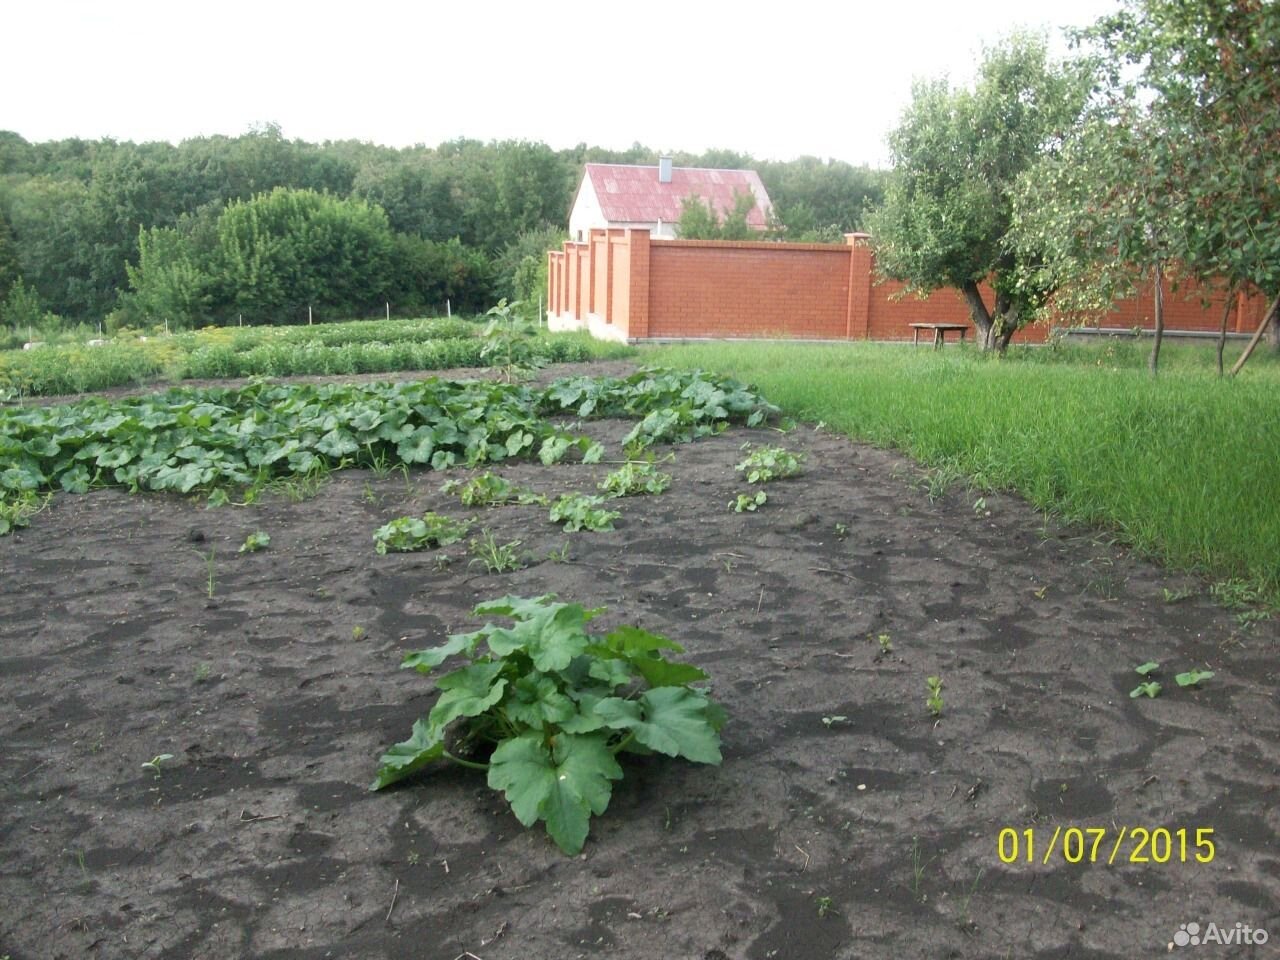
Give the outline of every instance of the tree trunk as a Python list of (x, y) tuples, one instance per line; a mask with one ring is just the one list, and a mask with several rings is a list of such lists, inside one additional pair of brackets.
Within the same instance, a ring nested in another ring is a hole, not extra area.
[(1157, 375), (1159, 357), (1164, 331), (1163, 273), (1161, 262), (1157, 260), (1154, 269), (1154, 330), (1152, 350), (1149, 359), (1149, 371), (1153, 377)]
[(1275, 319), (1275, 315), (1280, 305), (1280, 294), (1278, 294), (1269, 307), (1262, 321), (1246, 347), (1242, 355), (1237, 361), (1229, 373), (1234, 377), (1242, 369), (1261, 339), (1268, 325)]
[(992, 349), (993, 324), (991, 315), (979, 291), (976, 283), (968, 282), (962, 286), (961, 291), (968, 304), (971, 318), (976, 330), (976, 338), (984, 351)]
[(1223, 375), (1223, 359), (1228, 323), (1233, 304), (1236, 299), (1239, 285), (1234, 283), (1226, 294), (1224, 306), (1216, 348), (1216, 361), (1217, 373), (1220, 379)]

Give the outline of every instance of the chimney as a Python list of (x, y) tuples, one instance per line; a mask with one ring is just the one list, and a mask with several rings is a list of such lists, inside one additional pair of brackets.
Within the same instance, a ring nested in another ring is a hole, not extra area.
[(671, 157), (660, 157), (658, 167), (658, 179), (660, 183), (670, 183), (672, 180), (672, 173), (673, 169)]

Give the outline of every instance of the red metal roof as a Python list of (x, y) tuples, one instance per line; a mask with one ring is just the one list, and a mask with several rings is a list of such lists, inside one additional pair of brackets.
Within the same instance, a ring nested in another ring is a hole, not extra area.
[(590, 179), (605, 218), (611, 222), (677, 222), (680, 218), (683, 199), (698, 195), (705, 203), (708, 199), (721, 217), (733, 210), (735, 194), (749, 193), (755, 197), (756, 205), (747, 216), (748, 225), (760, 229), (766, 228), (771, 202), (756, 171), (674, 167), (670, 183), (660, 183), (657, 166), (587, 163), (584, 179)]

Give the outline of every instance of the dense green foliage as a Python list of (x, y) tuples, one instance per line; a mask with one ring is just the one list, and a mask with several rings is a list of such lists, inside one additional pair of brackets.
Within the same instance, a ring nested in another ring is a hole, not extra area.
[[(586, 161), (656, 163), (657, 152), (638, 145), (623, 152), (580, 146), (558, 152), (541, 143), (459, 141), (401, 150), (348, 141), (319, 145), (287, 140), (271, 126), (237, 137), (200, 137), (178, 144), (72, 140), (30, 144), (16, 133), (0, 131), (0, 323), (36, 325), (50, 312), (69, 321), (100, 322), (119, 309), (118, 322), (235, 323), (238, 315), (268, 323), (305, 323), (308, 304), (317, 319), (382, 314), (388, 301), (400, 316), (443, 309), (448, 299), (456, 312), (481, 311), (502, 297), (535, 301), (545, 292), (545, 251), (560, 246), (572, 198)], [(866, 204), (879, 198), (881, 173), (834, 161), (755, 162), (750, 156), (717, 152), (675, 155), (677, 165), (750, 167), (759, 170), (789, 236), (857, 228)], [(28, 294), (19, 312), (7, 306), (9, 290), (20, 277)]]
[[(984, 348), (1004, 349), (1018, 327), (1033, 318), (1049, 291), (1032, 286), (1025, 278), (1037, 256), (1007, 243), (1012, 224), (1012, 196), (1019, 179), (1042, 155), (1053, 151), (1082, 108), (1088, 89), (1088, 72), (1050, 62), (1043, 39), (1018, 36), (986, 54), (973, 89), (952, 89), (946, 80), (917, 83), (910, 106), (890, 138), (894, 167), (883, 204), (869, 219), (879, 270), (887, 277), (904, 281), (911, 292), (926, 294), (945, 286), (963, 293)], [(985, 280), (994, 288), (994, 302), (988, 305), (978, 287)]]
[(661, 754), (709, 764), (721, 763), (719, 731), (726, 719), (723, 710), (690, 684), (708, 679), (699, 668), (666, 660), (663, 651), (684, 652), (680, 644), (632, 626), (622, 626), (602, 635), (588, 634), (586, 625), (603, 610), (556, 602), (551, 595), (530, 599), (508, 596), (476, 606), (475, 615), (510, 618), (511, 628), (488, 623), (475, 632), (451, 635), (443, 645), (409, 654), (401, 665), (428, 674), (454, 657), (469, 661), (435, 680), (441, 694), (427, 716), (414, 724), (411, 738), (384, 753), (372, 789), (382, 789), (443, 758), (487, 771), (488, 786), (504, 793), (515, 815), (525, 827), (544, 820), (548, 834), (566, 854), (577, 854), (585, 844), (591, 816), (605, 813), (615, 781), (624, 776), (616, 758), (619, 753)]
[(1044, 251), (1042, 272), (1105, 303), (1129, 278), (1116, 274), (1115, 260), (1143, 265), (1168, 261), (1203, 281), (1252, 285), (1273, 300), (1280, 292), (1280, 92), (1280, 5), (1236, 0), (1129, 0), (1119, 12), (1103, 18), (1082, 36), (1095, 52), (1097, 92), (1059, 159), (1044, 158), (1026, 179), (1018, 211), (1019, 242)]
[[(488, 366), (492, 364), (478, 326), (462, 320), (419, 320), (365, 321), (297, 327), (214, 328), (168, 336), (123, 337), (92, 348), (80, 344), (46, 345), (32, 350), (0, 352), (0, 400), (7, 396), (51, 396), (148, 383), (161, 379), (173, 380), (261, 376), (352, 374)], [(518, 348), (534, 362), (573, 362), (630, 355), (634, 350), (617, 344), (608, 345), (583, 335), (554, 334), (534, 337)]]
[[(599, 459), (600, 446), (555, 425), (551, 420), (579, 409), (585, 378), (573, 378), (539, 389), (490, 382), (425, 380), (411, 383), (327, 384), (254, 384), (238, 389), (173, 389), (167, 393), (114, 400), (87, 398), (73, 404), (0, 409), (0, 503), (45, 490), (79, 492), (106, 486), (185, 493), (243, 491), (251, 499), (278, 479), (354, 466), (383, 469), (400, 464), (441, 469), (460, 464), (471, 466), (519, 457), (554, 464), (576, 449), (587, 460)], [(627, 409), (632, 417), (666, 413), (704, 433), (724, 428), (730, 420), (760, 419), (772, 408), (734, 380), (646, 369), (627, 378), (593, 381), (612, 409)], [(678, 440), (695, 434), (665, 434), (661, 439)]]
[(1111, 346), (1010, 350), (1010, 360), (996, 362), (968, 350), (910, 351), (897, 346), (868, 344), (841, 346), (720, 344), (658, 348), (650, 354), (662, 363), (715, 369), (754, 382), (791, 414), (820, 422), (859, 439), (900, 448), (931, 468), (971, 478), (978, 487), (1017, 490), (1038, 507), (1067, 521), (1101, 526), (1169, 564), (1220, 579), (1239, 578), (1273, 601), (1280, 600), (1280, 472), (1280, 421), (1258, 413), (1270, 408), (1280, 381), (1280, 364), (1259, 365), (1248, 382), (1219, 382), (1212, 374), (1212, 351), (1190, 346), (1171, 347), (1160, 382), (1145, 376), (1141, 349), (1114, 351)]

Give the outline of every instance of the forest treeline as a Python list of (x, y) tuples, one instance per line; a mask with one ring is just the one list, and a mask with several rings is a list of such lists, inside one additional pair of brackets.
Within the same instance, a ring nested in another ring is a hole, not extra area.
[[(173, 325), (306, 322), (308, 306), (323, 320), (380, 314), (388, 303), (400, 315), (442, 310), (447, 300), (456, 312), (482, 311), (500, 298), (536, 298), (545, 280), (545, 252), (567, 238), (566, 217), (585, 162), (656, 163), (657, 152), (638, 144), (621, 152), (583, 145), (558, 152), (543, 143), (458, 141), (400, 149), (353, 141), (314, 143), (285, 139), (277, 126), (267, 126), (242, 135), (201, 137), (178, 143), (72, 139), (31, 144), (14, 132), (0, 131), (0, 320), (13, 326), (104, 322), (108, 328), (169, 322)], [(862, 226), (865, 210), (882, 197), (885, 172), (812, 157), (769, 163), (730, 151), (675, 155), (675, 164), (757, 169), (776, 206), (775, 236), (801, 240), (830, 239)]]

